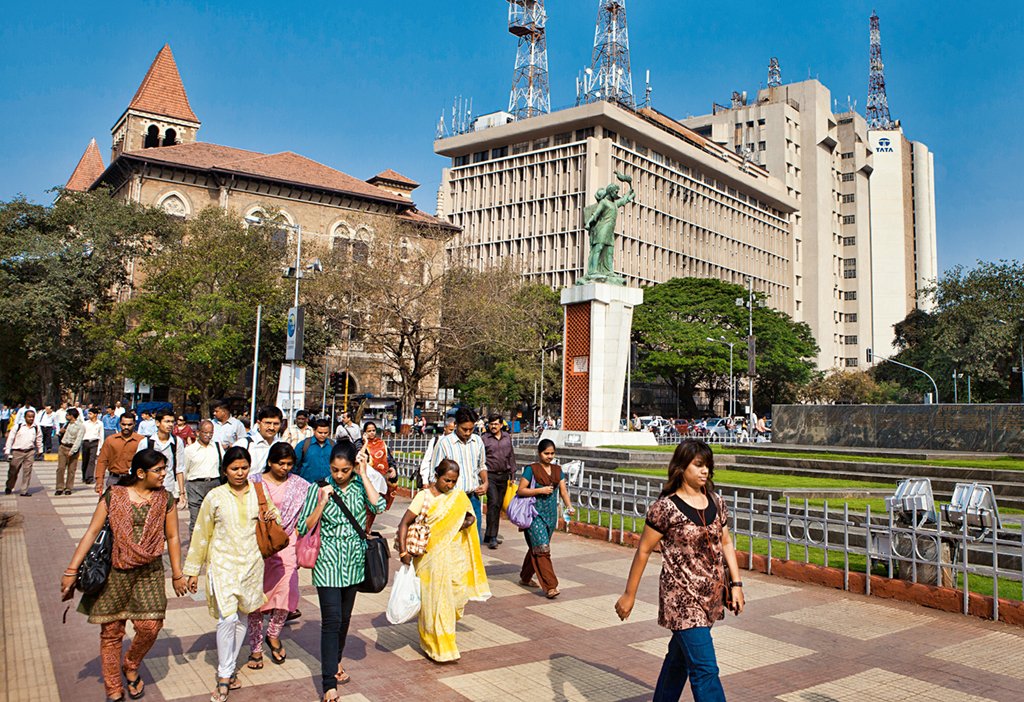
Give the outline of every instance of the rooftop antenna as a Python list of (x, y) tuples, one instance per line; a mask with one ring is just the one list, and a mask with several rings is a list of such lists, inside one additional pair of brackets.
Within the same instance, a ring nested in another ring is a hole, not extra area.
[(645, 89), (644, 108), (651, 108), (651, 95), (653, 90), (650, 79), (650, 71), (651, 70), (647, 69), (645, 79)]
[(436, 129), (435, 135), (435, 139), (441, 139), (448, 136), (445, 120), (444, 110), (442, 110), (440, 116)]
[(780, 87), (782, 83), (781, 68), (777, 57), (771, 57), (770, 60), (768, 70), (768, 88)]
[(629, 46), (625, 0), (598, 0), (598, 14), (590, 71), (585, 73), (582, 102), (593, 102), (601, 100), (610, 100), (632, 109), (636, 107), (632, 84)]
[(550, 95), (546, 41), (546, 14), (543, 0), (509, 0), (509, 32), (519, 39), (508, 111), (518, 119), (525, 119), (550, 112)]
[(870, 33), (870, 61), (869, 84), (867, 103), (867, 118), (868, 128), (874, 130), (889, 130), (894, 129), (896, 125), (891, 118), (888, 106), (882, 57), (879, 16), (873, 11), (869, 19)]

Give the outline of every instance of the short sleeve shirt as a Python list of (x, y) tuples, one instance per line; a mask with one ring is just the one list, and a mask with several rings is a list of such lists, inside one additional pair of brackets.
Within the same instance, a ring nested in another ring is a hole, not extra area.
[(647, 511), (646, 525), (662, 534), (661, 544), (663, 564), (659, 582), (659, 626), (676, 631), (697, 627), (709, 627), (724, 617), (723, 590), (725, 586), (724, 562), (721, 539), (722, 529), (728, 525), (728, 510), (724, 500), (716, 493), (710, 493), (708, 507), (703, 511), (692, 508), (675, 495), (658, 498)]

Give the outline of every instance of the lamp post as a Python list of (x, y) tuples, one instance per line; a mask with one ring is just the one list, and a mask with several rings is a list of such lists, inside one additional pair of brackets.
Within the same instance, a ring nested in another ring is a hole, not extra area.
[[(294, 268), (285, 274), (285, 277), (291, 277), (290, 273), (294, 272), (295, 281), (293, 307), (298, 308), (300, 283), (302, 276), (301, 256), (302, 242), (302, 229), (300, 224), (279, 223), (273, 222), (274, 226), (295, 231), (297, 236), (296, 254)], [(288, 415), (289, 427), (293, 424), (295, 415), (294, 400), (295, 378), (297, 371), (297, 363), (294, 357), (291, 361), (288, 402)], [(246, 222), (255, 225), (261, 225), (267, 222), (260, 217), (250, 216), (245, 218)], [(317, 260), (312, 266), (314, 270), (320, 266)]]
[[(1024, 319), (1020, 319), (1021, 328), (1018, 334), (1020, 363), (1019, 369), (1021, 374), (1021, 392), (1022, 394), (1021, 403), (1024, 404)], [(996, 322), (1005, 326), (1009, 326), (1008, 322), (1001, 319), (997, 319)]]
[(963, 373), (959, 373), (955, 368), (952, 374), (952, 378), (954, 383), (954, 404), (958, 404), (958, 380), (963, 378)]
[(873, 352), (871, 348), (866, 348), (866, 361), (870, 364), (876, 359), (894, 364), (925, 375), (931, 382), (933, 386), (935, 404), (939, 404), (939, 396), (936, 383), (933, 377), (923, 370), (895, 360), (890, 358), (884, 357)]
[(729, 416), (732, 417), (735, 415), (735, 388), (733, 374), (733, 351), (735, 343), (727, 341), (724, 336), (718, 339), (714, 339), (710, 337), (705, 338), (707, 341), (713, 343), (720, 343), (729, 347), (730, 354), (729, 371)]
[(753, 288), (753, 277), (747, 277), (748, 293), (747, 300), (736, 298), (736, 306), (748, 307), (748, 337), (747, 341), (748, 347), (748, 405), (747, 418), (750, 431), (754, 430), (753, 386), (756, 373), (756, 364), (755, 351), (756, 347), (753, 329), (753, 309), (755, 302)]

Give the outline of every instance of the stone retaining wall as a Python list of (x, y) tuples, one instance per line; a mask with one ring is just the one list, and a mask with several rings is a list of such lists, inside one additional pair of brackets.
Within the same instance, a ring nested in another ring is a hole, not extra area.
[(998, 453), (1024, 453), (1024, 405), (1016, 404), (980, 405), (773, 405), (773, 443), (780, 444), (989, 452)]

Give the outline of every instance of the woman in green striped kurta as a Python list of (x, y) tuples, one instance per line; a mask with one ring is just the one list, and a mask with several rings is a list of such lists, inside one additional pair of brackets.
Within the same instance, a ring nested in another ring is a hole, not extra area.
[(330, 466), (331, 474), (326, 484), (318, 490), (310, 490), (298, 518), (297, 527), (301, 536), (320, 524), (321, 546), (313, 571), (313, 583), (317, 589), (321, 613), (321, 660), (324, 701), (338, 700), (337, 685), (349, 682), (350, 676), (344, 671), (341, 660), (358, 585), (365, 579), (365, 542), (335, 501), (341, 499), (358, 524), (364, 524), (367, 512), (379, 513), (385, 509), (385, 500), (374, 488), (367, 474), (367, 457), (365, 451), (356, 452), (351, 443), (343, 442), (336, 445), (331, 454)]

